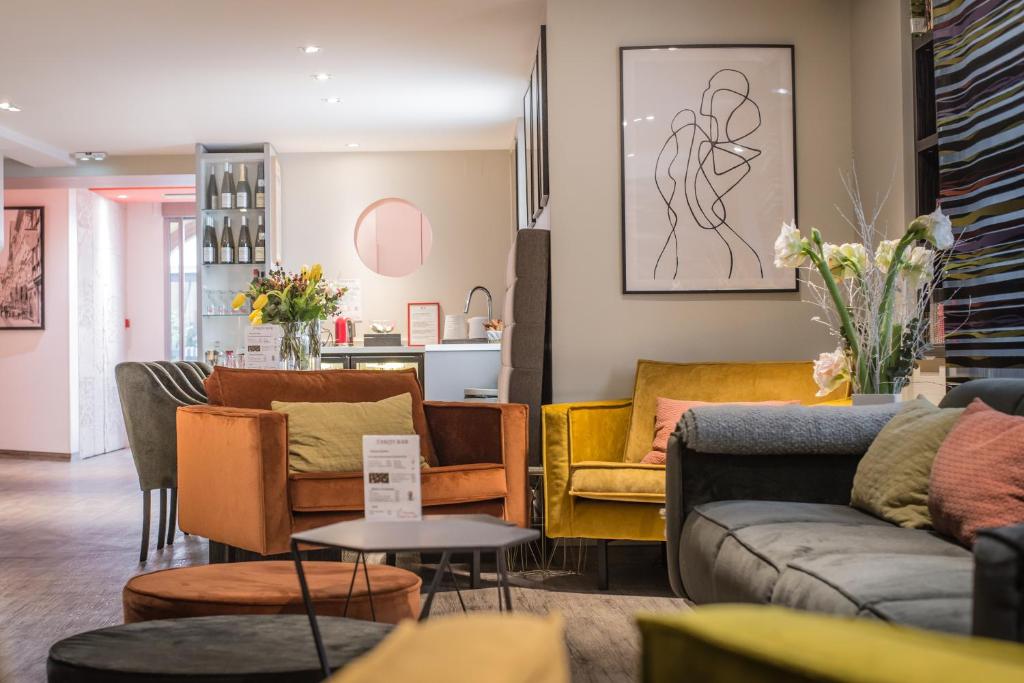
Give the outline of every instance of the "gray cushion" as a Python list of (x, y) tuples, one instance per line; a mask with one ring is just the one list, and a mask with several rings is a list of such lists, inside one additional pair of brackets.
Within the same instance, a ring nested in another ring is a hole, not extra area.
[(767, 603), (840, 614), (866, 616), (958, 633), (970, 632), (972, 556), (967, 550), (928, 531), (899, 528), (846, 506), (768, 501), (725, 501), (698, 506), (685, 522), (680, 543), (680, 563), (685, 590), (695, 602), (742, 602)]
[(792, 561), (779, 578), (772, 599), (773, 604), (802, 609), (850, 615), (870, 615), (890, 621), (957, 633), (969, 633), (971, 626), (971, 603), (973, 559), (966, 550), (953, 546), (959, 553), (952, 555), (931, 555), (876, 553), (839, 553)]

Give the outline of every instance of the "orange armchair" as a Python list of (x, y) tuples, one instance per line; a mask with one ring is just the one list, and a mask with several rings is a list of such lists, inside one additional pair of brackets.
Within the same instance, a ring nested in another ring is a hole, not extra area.
[(271, 401), (373, 401), (404, 393), (413, 394), (413, 423), (421, 439), (421, 451), (431, 467), (421, 473), (424, 512), (430, 514), (488, 514), (527, 526), (527, 409), (526, 405), (424, 402), (415, 373), (345, 370), (306, 372), (239, 370), (218, 367), (205, 383), (211, 405), (180, 408), (177, 416), (179, 517), (182, 530), (230, 546), (265, 555), (288, 552), (290, 533), (363, 516), (363, 481), (361, 472), (291, 473), (288, 469), (287, 416), (268, 409)]

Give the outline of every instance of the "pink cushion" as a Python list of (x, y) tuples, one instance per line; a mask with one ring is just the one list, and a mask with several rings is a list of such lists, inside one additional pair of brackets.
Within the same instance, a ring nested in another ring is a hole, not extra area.
[(655, 451), (651, 450), (641, 461), (644, 464), (658, 464), (663, 465), (666, 461), (666, 453), (663, 451)]
[(934, 528), (941, 533), (951, 536), (968, 546), (972, 546), (978, 530), (1009, 525), (1024, 522), (1024, 417), (1009, 415), (990, 408), (980, 399), (975, 399), (957, 421), (939, 449), (932, 466), (928, 505)]
[[(658, 397), (657, 402), (655, 430), (652, 451), (641, 461), (646, 463), (656, 453), (664, 454), (667, 448), (669, 436), (673, 433), (683, 414), (689, 409), (700, 406), (717, 405), (778, 406), (800, 404), (798, 400), (778, 401), (746, 402), (730, 402), (720, 403), (685, 400), (677, 400)], [(661, 463), (664, 463), (664, 455), (662, 455)]]

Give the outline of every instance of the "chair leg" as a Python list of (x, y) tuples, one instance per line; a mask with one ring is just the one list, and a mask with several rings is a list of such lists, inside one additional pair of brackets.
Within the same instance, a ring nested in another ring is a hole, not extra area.
[(609, 542), (603, 538), (597, 541), (598, 569), (598, 586), (599, 590), (608, 590), (609, 588), (608, 548)]
[(147, 561), (149, 544), (149, 540), (151, 521), (151, 498), (150, 491), (142, 491), (143, 501), (143, 515), (142, 536), (140, 556), (140, 563), (144, 563)]
[(173, 487), (170, 491), (170, 505), (168, 517), (168, 527), (166, 541), (166, 545), (172, 545), (174, 541), (176, 525), (177, 509), (177, 489)]
[(160, 501), (157, 543), (157, 549), (163, 549), (165, 542), (167, 519), (167, 490), (161, 487), (160, 492)]

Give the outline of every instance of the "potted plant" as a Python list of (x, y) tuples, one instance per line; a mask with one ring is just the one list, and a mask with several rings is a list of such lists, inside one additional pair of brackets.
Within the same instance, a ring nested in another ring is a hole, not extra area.
[(281, 362), (284, 369), (312, 370), (320, 367), (320, 321), (337, 313), (340, 300), (347, 288), (336, 286), (324, 279), (321, 264), (310, 267), (303, 265), (299, 273), (287, 273), (282, 269), (273, 270), (264, 276), (254, 276), (247, 291), (237, 294), (231, 305), (236, 310), (242, 308), (248, 300), (251, 305), (250, 321), (252, 325), (279, 324), (283, 332), (280, 351)]
[(899, 239), (879, 239), (876, 226), (882, 203), (870, 217), (863, 209), (855, 174), (843, 179), (854, 206), (854, 219), (843, 216), (858, 234), (859, 242), (836, 244), (825, 242), (818, 228), (812, 228), (809, 239), (793, 224), (784, 224), (775, 243), (775, 267), (803, 268), (809, 271), (806, 281), (814, 303), (824, 311), (824, 316), (813, 319), (826, 325), (839, 340), (836, 351), (821, 354), (814, 366), (814, 378), (819, 387), (818, 396), (827, 395), (847, 381), (851, 384), (855, 404), (895, 401), (909, 380), (916, 364), (930, 347), (927, 334), (928, 308), (934, 290), (945, 271), (954, 243), (950, 220), (938, 207), (933, 213), (915, 218)]

